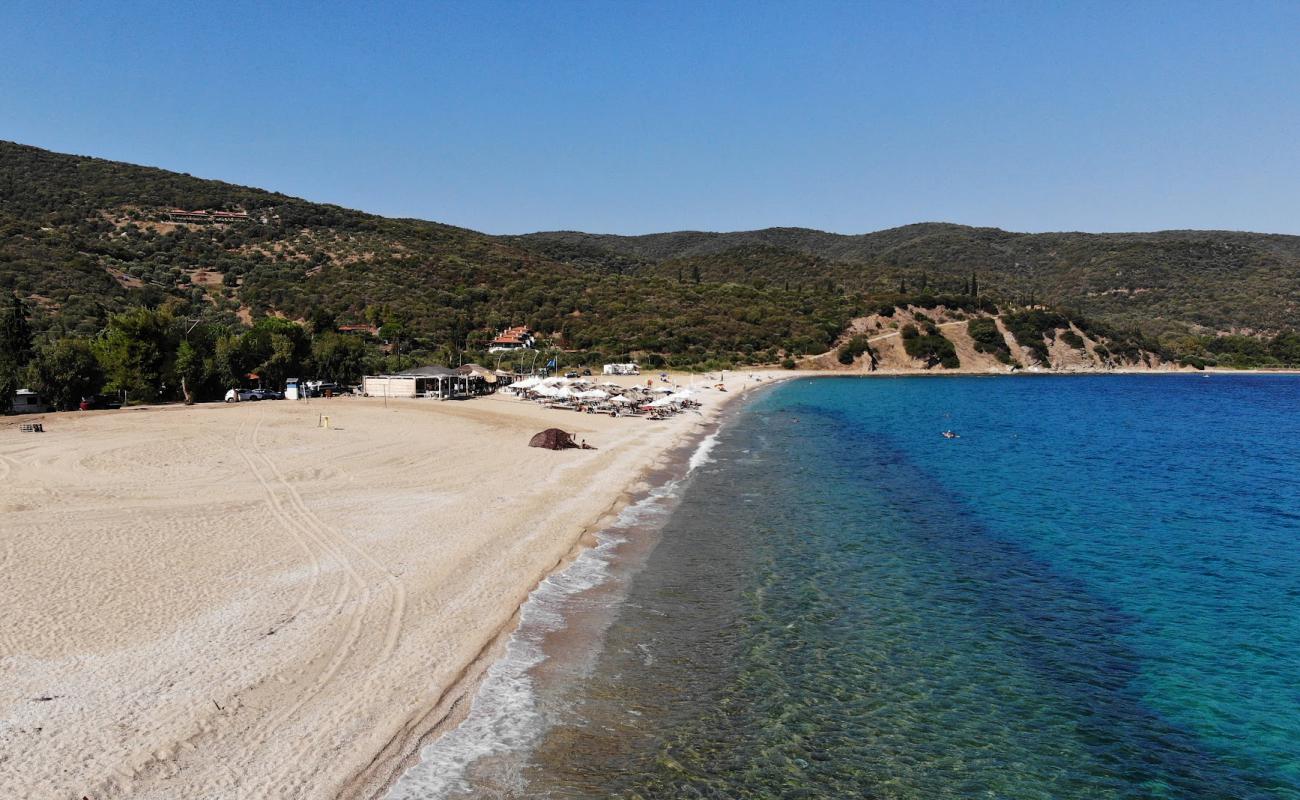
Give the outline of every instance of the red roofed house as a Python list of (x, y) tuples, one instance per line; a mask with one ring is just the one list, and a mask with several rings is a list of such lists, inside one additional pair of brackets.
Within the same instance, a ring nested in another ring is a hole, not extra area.
[(179, 209), (171, 209), (166, 212), (169, 221), (200, 224), (246, 222), (252, 220), (246, 212), (238, 211), (206, 211), (202, 210), (190, 211)]
[(533, 334), (526, 326), (515, 326), (506, 329), (489, 343), (489, 352), (496, 352), (506, 350), (535, 347), (535, 340)]

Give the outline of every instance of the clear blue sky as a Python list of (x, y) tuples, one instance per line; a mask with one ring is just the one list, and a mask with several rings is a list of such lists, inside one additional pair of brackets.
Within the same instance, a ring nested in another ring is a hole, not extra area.
[(171, 3), (7, 4), (0, 30), (0, 137), (56, 150), (154, 165), (395, 216), (418, 216), (500, 234), (559, 228), (624, 233), (682, 229), (731, 230), (787, 225), (857, 233), (917, 221), (940, 220), (1029, 231), (1230, 228), (1300, 234), (1300, 2), (944, 3), (657, 3), (309, 4), (176, 1)]

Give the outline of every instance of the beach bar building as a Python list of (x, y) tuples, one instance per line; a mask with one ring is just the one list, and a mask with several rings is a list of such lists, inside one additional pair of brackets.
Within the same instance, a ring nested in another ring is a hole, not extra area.
[(389, 375), (363, 376), (363, 392), (366, 396), (399, 398), (434, 397), (445, 399), (469, 396), (474, 393), (472, 385), (476, 377), (472, 373), (464, 374), (443, 366), (431, 365)]

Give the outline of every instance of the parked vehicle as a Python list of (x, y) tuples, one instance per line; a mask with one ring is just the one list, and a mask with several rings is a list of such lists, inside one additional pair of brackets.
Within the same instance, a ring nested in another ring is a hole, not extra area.
[(579, 373), (575, 371), (570, 371), (565, 373), (564, 377), (568, 379), (574, 379), (579, 377)]
[(224, 401), (228, 403), (233, 402), (259, 400), (262, 399), (254, 393), (257, 390), (239, 389), (232, 389), (227, 391)]
[(311, 397), (330, 397), (345, 393), (343, 388), (332, 382), (318, 381), (307, 383), (310, 398)]
[(52, 407), (46, 403), (42, 399), (36, 392), (26, 389), (18, 389), (12, 399), (12, 414), (45, 413), (51, 411)]
[(93, 395), (88, 397), (84, 397), (80, 402), (79, 409), (84, 411), (89, 410), (116, 409), (120, 409), (122, 405), (121, 401), (116, 397), (109, 395)]
[(588, 376), (592, 376), (592, 372), (590, 368), (585, 368), (581, 371), (581, 375), (585, 377)]
[(249, 399), (260, 400), (280, 400), (284, 399), (284, 394), (275, 390), (265, 389), (255, 389), (250, 392), (254, 396)]

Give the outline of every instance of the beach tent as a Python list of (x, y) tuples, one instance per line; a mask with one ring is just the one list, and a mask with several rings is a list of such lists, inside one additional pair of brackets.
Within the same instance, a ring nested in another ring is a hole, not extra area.
[(574, 441), (572, 435), (558, 428), (550, 428), (536, 434), (530, 439), (529, 446), (555, 450), (577, 448), (578, 446)]

